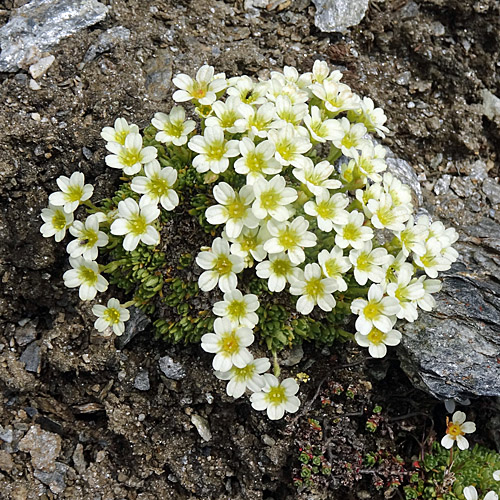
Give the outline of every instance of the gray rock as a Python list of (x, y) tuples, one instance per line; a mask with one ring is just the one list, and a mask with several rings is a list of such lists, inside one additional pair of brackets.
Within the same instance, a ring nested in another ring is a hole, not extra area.
[(357, 25), (363, 18), (368, 8), (368, 0), (312, 0), (316, 7), (315, 24), (322, 32), (344, 32), (349, 27)]
[(66, 488), (65, 479), (66, 474), (70, 466), (60, 462), (56, 462), (56, 469), (52, 472), (46, 472), (38, 470), (35, 470), (33, 474), (36, 478), (44, 484), (49, 487), (52, 492), (57, 495), (61, 494)]
[(29, 72), (33, 79), (37, 79), (45, 74), (46, 72), (54, 62), (56, 58), (52, 55), (39, 59), (36, 63), (29, 66)]
[(122, 41), (126, 41), (130, 39), (130, 30), (122, 26), (118, 26), (109, 29), (100, 35), (96, 44), (91, 45), (84, 56), (83, 62), (87, 63), (95, 59), (97, 56), (110, 51), (118, 44)]
[(284, 366), (290, 367), (293, 366), (297, 365), (302, 359), (304, 355), (304, 352), (302, 346), (300, 344), (293, 347), (286, 359), (285, 359), (280, 363)]
[(56, 460), (61, 451), (61, 437), (56, 434), (42, 430), (38, 425), (33, 425), (19, 443), (19, 450), (29, 452), (31, 456), (31, 461), (34, 468), (44, 472), (54, 472), (56, 469)]
[(183, 365), (179, 363), (174, 361), (171, 357), (167, 355), (159, 359), (159, 365), (160, 369), (166, 377), (172, 380), (181, 380), (186, 377), (186, 373)]
[(168, 49), (159, 49), (155, 56), (147, 61), (144, 68), (146, 77), (145, 80), (145, 84), (147, 92), (150, 98), (155, 101), (164, 101), (169, 95), (170, 84), (172, 77), (172, 58)]
[(194, 413), (191, 417), (191, 421), (197, 430), (202, 439), (207, 442), (211, 440), (212, 436), (207, 419), (204, 418)]
[(477, 160), (468, 167), (466, 172), (471, 180), (476, 181), (482, 182), (488, 177), (488, 173), (487, 166), (485, 162), (481, 160)]
[(41, 348), (39, 342), (32, 342), (23, 352), (20, 357), (21, 362), (25, 363), (25, 369), (30, 372), (39, 373), (41, 362)]
[[(108, 8), (96, 0), (32, 0), (32, 1), (13, 11), (7, 24), (0, 28), (0, 46), (2, 50), (0, 54), (0, 72), (15, 72), (19, 67), (28, 66), (36, 62), (41, 54), (57, 44), (60, 40), (73, 34), (104, 19)], [(38, 57), (32, 55), (38, 53)]]
[(16, 341), (19, 346), (24, 346), (30, 343), (36, 339), (37, 332), (36, 331), (36, 327), (37, 321), (30, 321), (24, 325), (20, 327), (16, 328), (14, 335)]
[(10, 428), (6, 428), (4, 429), (1, 425), (0, 428), (0, 440), (4, 441), (6, 443), (12, 443), (13, 439), (13, 430)]
[(80, 442), (75, 448), (75, 450), (73, 453), (72, 457), (74, 466), (76, 470), (79, 474), (83, 474), (85, 472), (87, 465), (84, 455), (83, 450), (83, 446)]
[(491, 120), (500, 121), (500, 99), (489, 91), (485, 89), (481, 90), (481, 95), (483, 99), (483, 114)]
[(130, 314), (130, 318), (125, 324), (125, 329), (124, 333), (120, 336), (116, 338), (115, 343), (115, 347), (120, 350), (124, 348), (134, 337), (145, 330), (150, 325), (151, 321), (141, 310), (135, 307), (129, 308)]
[(149, 373), (145, 370), (143, 370), (138, 373), (135, 378), (134, 383), (134, 387), (139, 390), (144, 391), (148, 391), (150, 388)]
[(495, 180), (491, 178), (486, 178), (482, 184), (482, 190), (489, 200), (492, 205), (500, 204), (500, 184)]
[[(500, 225), (489, 219), (483, 219), (481, 223), (461, 229), (469, 236), (475, 237), (455, 245), (463, 261), (455, 264), (449, 272), (442, 273), (443, 289), (436, 297), (436, 307), (431, 313), (422, 313), (414, 323), (403, 323), (399, 326), (403, 336), (399, 351), (402, 367), (419, 387), (444, 400), (448, 399), (461, 400), (471, 397), (486, 396), (500, 396), (500, 365), (498, 361), (500, 350), (500, 285), (496, 279), (500, 274), (500, 259), (493, 243), (500, 241)], [(477, 239), (481, 239), (481, 244), (476, 244)]]
[(459, 196), (463, 198), (467, 198), (471, 196), (474, 191), (474, 185), (469, 177), (453, 177), (451, 183), (451, 187), (455, 193)]
[(0, 450), (0, 470), (2, 470), (6, 472), (10, 472), (14, 467), (14, 463), (11, 456), (8, 452), (4, 450)]
[(441, 178), (437, 180), (435, 184), (433, 189), (435, 194), (439, 196), (440, 195), (446, 194), (449, 190), (451, 182), (452, 176), (448, 174), (444, 174)]
[(406, 184), (412, 189), (414, 196), (414, 205), (417, 207), (423, 204), (423, 199), (421, 187), (417, 176), (414, 169), (407, 161), (397, 157), (390, 148), (386, 147), (386, 155), (385, 159), (387, 164), (387, 170), (405, 184)]

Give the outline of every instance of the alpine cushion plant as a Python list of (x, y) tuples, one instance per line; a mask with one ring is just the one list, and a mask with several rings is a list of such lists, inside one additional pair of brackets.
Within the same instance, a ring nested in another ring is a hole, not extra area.
[[(75, 239), (67, 245), (72, 268), (63, 275), (68, 287), (79, 287), (81, 300), (91, 300), (110, 285), (102, 274), (110, 274), (110, 282), (129, 292), (135, 290), (134, 298), (123, 305), (114, 298), (93, 307), (98, 332), (123, 334), (130, 304), (153, 311), (152, 297), (174, 310), (176, 319), (168, 324), (161, 318), (154, 323), (175, 333), (174, 340), (196, 338), (204, 351), (214, 354), (213, 367), (218, 378), (228, 381), (227, 393), (237, 399), (250, 390), (252, 405), (277, 420), (299, 408), (298, 385), (291, 377), (280, 382), (278, 350), (302, 338), (326, 342), (344, 334), (351, 313), (357, 316), (353, 338), (374, 357), (384, 357), (388, 346), (398, 345), (402, 336), (395, 328), (396, 320), (416, 321), (419, 309), (430, 311), (435, 303), (432, 295), (441, 289), (437, 273), (449, 268), (458, 255), (451, 247), (458, 237), (455, 231), (425, 217), (414, 218), (410, 189), (386, 170), (385, 147), (375, 143), (370, 134), (386, 136), (385, 115), (369, 98), (357, 96), (325, 62), (316, 61), (311, 72), (300, 74), (295, 68), (285, 67), (283, 72), (273, 71), (269, 79), (256, 81), (246, 75), (230, 78), (205, 64), (194, 77), (180, 73), (173, 79), (175, 104), (169, 112), (158, 112), (142, 135), (137, 126), (117, 117), (113, 127), (105, 127), (101, 133), (109, 153), (104, 161), (110, 167), (121, 171), (123, 183), (113, 197), (95, 205), (90, 201), (93, 191), (80, 172), (56, 180), (61, 191), (51, 194), (49, 208), (42, 210), (42, 235), (62, 241), (68, 230)], [(164, 260), (164, 249), (169, 249), (177, 206), (182, 217), (193, 217), (204, 238), (195, 238), (197, 245), (179, 257), (179, 265)], [(256, 339), (267, 345), (274, 360), (274, 375), (264, 373), (272, 366), (268, 358), (253, 358), (252, 345)], [(189, 298), (204, 291), (211, 306), (192, 314)], [(198, 283), (184, 282), (171, 274), (187, 267)], [(84, 206), (89, 216), (85, 218), (79, 207)]]

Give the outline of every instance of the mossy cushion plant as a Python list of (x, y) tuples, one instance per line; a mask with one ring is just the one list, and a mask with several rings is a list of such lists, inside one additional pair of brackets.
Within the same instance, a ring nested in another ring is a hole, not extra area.
[[(426, 217), (414, 218), (410, 189), (386, 171), (385, 148), (372, 140), (372, 133), (384, 138), (386, 117), (370, 98), (357, 96), (326, 63), (316, 60), (311, 72), (300, 74), (294, 67), (285, 67), (283, 72), (272, 71), (269, 79), (256, 81), (246, 75), (230, 78), (208, 66), (201, 67), (194, 78), (182, 73), (173, 78), (175, 104), (169, 113), (158, 112), (144, 132), (121, 117), (101, 132), (109, 152), (105, 163), (122, 174), (122, 183), (111, 198), (92, 203), (93, 188), (79, 171), (56, 180), (60, 190), (49, 195), (50, 206), (42, 211), (42, 234), (62, 242), (68, 229), (74, 239), (67, 244), (71, 269), (63, 273), (66, 286), (78, 289), (81, 300), (92, 301), (112, 285), (123, 289), (130, 300), (123, 304), (112, 298), (94, 306), (97, 331), (122, 335), (132, 303), (153, 316), (158, 335), (175, 342), (200, 342), (204, 351), (212, 353), (215, 376), (228, 381), (227, 392), (235, 398), (247, 393), (255, 410), (265, 410), (272, 420), (299, 409), (298, 384), (293, 378), (279, 379), (279, 351), (303, 340), (326, 344), (350, 336), (346, 326), (356, 314), (354, 339), (374, 357), (384, 357), (388, 347), (400, 343), (401, 333), (394, 328), (397, 319), (415, 321), (420, 310), (429, 311), (435, 304), (432, 294), (440, 290), (439, 272), (449, 269), (457, 254), (452, 245), (457, 239), (456, 231)], [(253, 359), (252, 346), (257, 341), (269, 350), (275, 371), (268, 358)]]

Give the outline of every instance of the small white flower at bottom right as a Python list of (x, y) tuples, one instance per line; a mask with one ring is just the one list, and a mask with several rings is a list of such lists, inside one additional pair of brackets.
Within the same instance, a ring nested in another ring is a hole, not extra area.
[[(467, 500), (478, 500), (478, 494), (476, 488), (473, 486), (468, 486), (464, 488), (463, 493), (466, 499)], [(498, 500), (498, 494), (493, 491), (489, 491), (485, 496), (483, 500)]]
[(250, 398), (253, 408), (258, 411), (267, 410), (268, 417), (272, 420), (278, 420), (282, 418), (285, 412), (294, 413), (298, 410), (300, 403), (299, 398), (295, 396), (299, 389), (297, 382), (292, 378), (287, 378), (280, 383), (278, 379), (273, 375), (267, 373), (262, 376), (265, 380), (266, 384), (262, 391), (253, 393)]
[(469, 448), (468, 440), (464, 436), (464, 434), (475, 432), (476, 428), (475, 423), (466, 421), (466, 416), (464, 412), (458, 411), (454, 413), (451, 422), (447, 416), (447, 425), (446, 434), (441, 441), (441, 445), (447, 449), (451, 449), (456, 441), (459, 449), (464, 450)]

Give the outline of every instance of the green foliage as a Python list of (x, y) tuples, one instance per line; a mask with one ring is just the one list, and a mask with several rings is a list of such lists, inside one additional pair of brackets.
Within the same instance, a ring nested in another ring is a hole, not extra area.
[(427, 500), (438, 498), (445, 500), (466, 500), (462, 490), (467, 486), (475, 486), (478, 492), (478, 497), (483, 498), (489, 490), (500, 494), (500, 482), (493, 480), (493, 472), (500, 469), (500, 454), (485, 447), (477, 445), (473, 449), (463, 450), (454, 449), (452, 468), (449, 467), (450, 452), (435, 441), (430, 453), (426, 454), (423, 463), (425, 475), (424, 479), (415, 481), (415, 484), (405, 487), (406, 499), (420, 498)]

